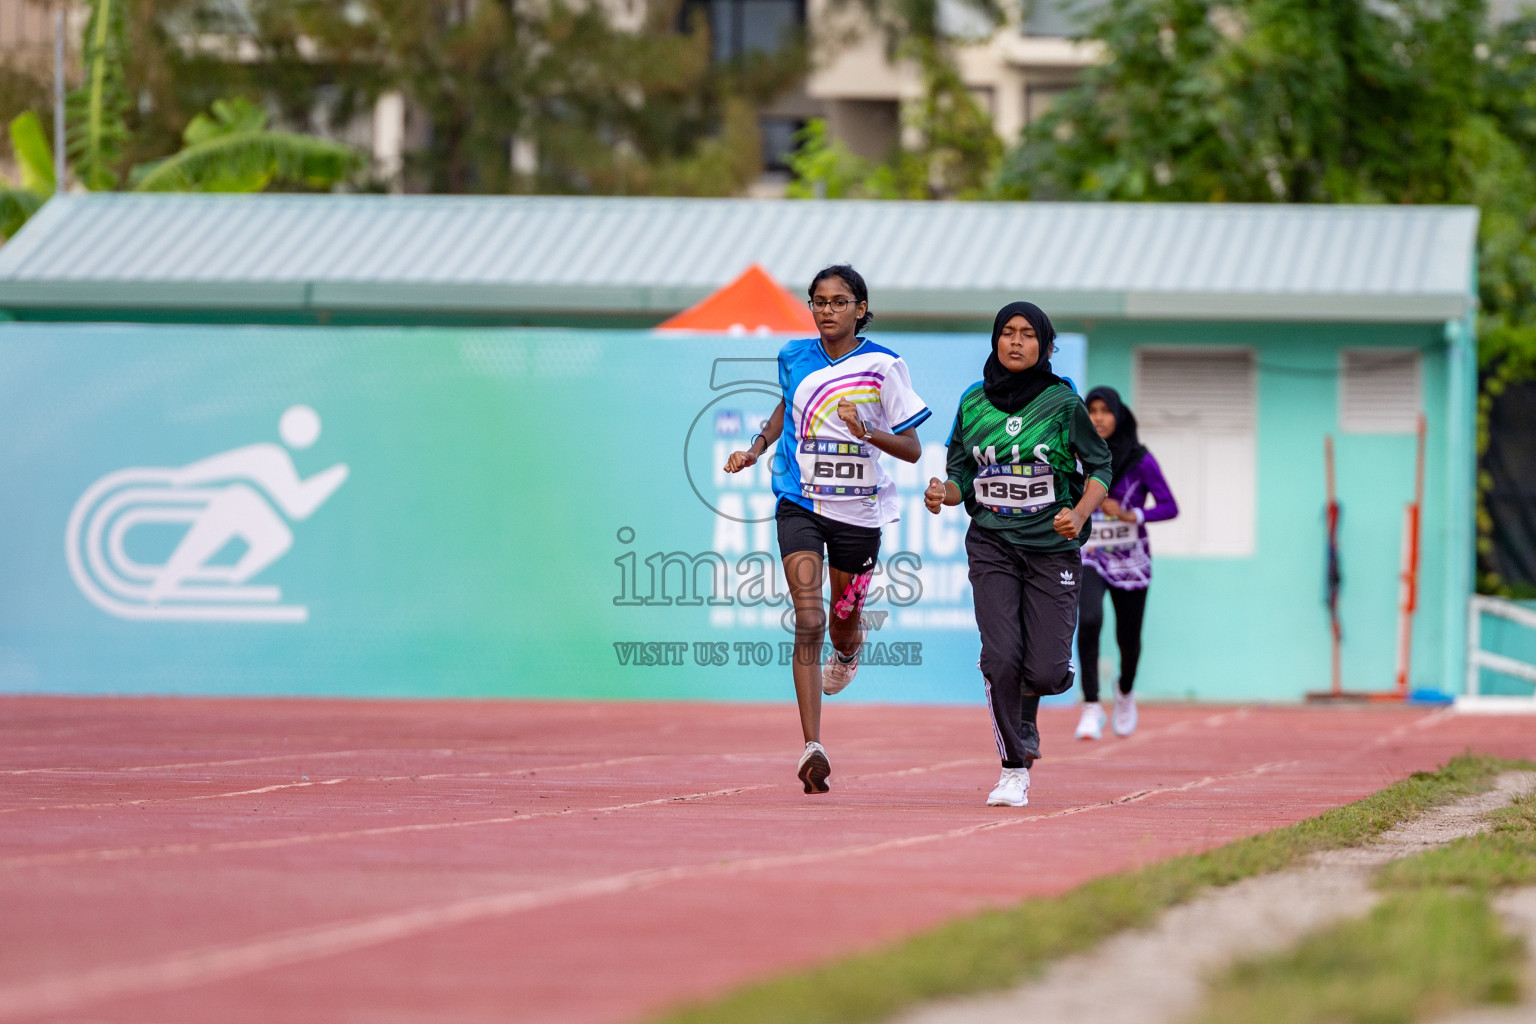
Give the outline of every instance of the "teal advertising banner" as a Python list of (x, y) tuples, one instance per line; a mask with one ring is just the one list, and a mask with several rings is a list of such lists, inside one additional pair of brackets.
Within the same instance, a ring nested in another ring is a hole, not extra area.
[[(640, 331), (361, 329), (5, 324), (0, 331), (0, 690), (16, 692), (519, 696), (791, 700), (786, 619), (766, 463), (732, 478), (719, 469), (778, 402), (774, 337), (676, 337)], [(964, 511), (931, 516), (920, 505), (927, 477), (943, 474), (944, 442), (960, 392), (980, 376), (986, 337), (949, 334), (880, 336), (909, 361), (915, 386), (935, 415), (919, 429), (925, 452), (919, 467), (897, 463), (903, 521), (887, 529), (871, 601), (867, 666), (847, 700), (980, 701), (976, 635), (962, 544)], [(1085, 357), (1082, 337), (1063, 338), (1056, 366), (1080, 379)]]

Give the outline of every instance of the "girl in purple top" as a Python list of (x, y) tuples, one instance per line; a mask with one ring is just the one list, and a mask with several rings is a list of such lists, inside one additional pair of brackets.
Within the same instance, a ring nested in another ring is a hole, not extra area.
[(1141, 632), (1151, 575), (1151, 554), (1145, 523), (1171, 519), (1178, 515), (1178, 507), (1154, 456), (1139, 442), (1136, 418), (1113, 388), (1100, 386), (1089, 391), (1086, 404), (1095, 430), (1107, 443), (1111, 451), (1113, 480), (1108, 497), (1094, 515), (1092, 536), (1082, 549), (1083, 570), (1079, 595), (1078, 653), (1085, 706), (1075, 735), (1080, 739), (1100, 739), (1106, 716), (1099, 703), (1099, 657), (1104, 595), (1108, 590), (1114, 607), (1121, 670), (1111, 725), (1118, 736), (1129, 736), (1136, 727), (1137, 713), (1132, 690), (1141, 650)]

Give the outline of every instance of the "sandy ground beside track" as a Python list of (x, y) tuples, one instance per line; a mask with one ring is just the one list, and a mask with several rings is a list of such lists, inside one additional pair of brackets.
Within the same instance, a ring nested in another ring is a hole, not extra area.
[[(1005, 993), (935, 1004), (898, 1017), (897, 1024), (1013, 1024), (1024, 1019), (1036, 1024), (1175, 1024), (1199, 1009), (1208, 979), (1238, 961), (1285, 949), (1316, 929), (1367, 913), (1379, 898), (1369, 885), (1373, 870), (1386, 862), (1421, 852), (1485, 829), (1490, 812), (1536, 788), (1536, 773), (1506, 773), (1489, 792), (1465, 798), (1395, 828), (1369, 846), (1316, 854), (1302, 867), (1244, 880), (1164, 912), (1152, 927), (1115, 936), (1087, 954), (1066, 959), (1050, 968), (1044, 977)], [(1509, 896), (1503, 909), (1512, 926), (1530, 936), (1531, 889)], [(1531, 1020), (1532, 1008), (1521, 1007), (1455, 1018), (1457, 1022)]]

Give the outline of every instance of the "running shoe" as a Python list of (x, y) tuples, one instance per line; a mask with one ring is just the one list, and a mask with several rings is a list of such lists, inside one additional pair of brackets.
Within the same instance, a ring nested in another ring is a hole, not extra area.
[(1117, 694), (1112, 715), (1112, 727), (1117, 736), (1126, 737), (1132, 734), (1136, 729), (1138, 718), (1136, 703), (1132, 694)]
[(1097, 740), (1101, 738), (1106, 719), (1102, 706), (1097, 702), (1085, 702), (1076, 730), (1075, 737), (1080, 740)]
[(1024, 768), (1015, 769), (1003, 768), (998, 784), (990, 793), (986, 802), (988, 806), (1024, 807), (1028, 804), (1028, 789), (1030, 784), (1028, 770)]
[(825, 793), (829, 791), (827, 780), (831, 773), (830, 764), (824, 748), (819, 742), (812, 741), (807, 743), (803, 754), (799, 761), (797, 773), (804, 786), (804, 793)]
[(822, 688), (825, 695), (835, 695), (847, 687), (853, 680), (859, 669), (859, 652), (856, 650), (851, 661), (845, 662), (834, 647), (824, 666)]

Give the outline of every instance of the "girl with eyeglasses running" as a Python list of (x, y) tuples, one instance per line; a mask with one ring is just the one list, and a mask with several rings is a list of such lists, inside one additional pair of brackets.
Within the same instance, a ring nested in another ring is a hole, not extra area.
[[(878, 557), (882, 527), (900, 519), (894, 482), (881, 463), (882, 452), (914, 464), (922, 453), (916, 429), (931, 413), (912, 387), (908, 367), (898, 354), (859, 335), (872, 319), (865, 280), (849, 265), (834, 265), (819, 272), (810, 284), (809, 301), (820, 337), (789, 341), (777, 356), (782, 399), (761, 432), (754, 436), (747, 450), (732, 453), (724, 468), (732, 474), (752, 465), (777, 441), (772, 467), (779, 545), (793, 606), (795, 633), (794, 682), (805, 746), (796, 771), (806, 793), (827, 793), (831, 765), (820, 735), (822, 697), (845, 689), (858, 671), (861, 641), (860, 613)], [(824, 564), (830, 571), (829, 607), (823, 608)], [(831, 649), (822, 665), (822, 642), (830, 622)]]

